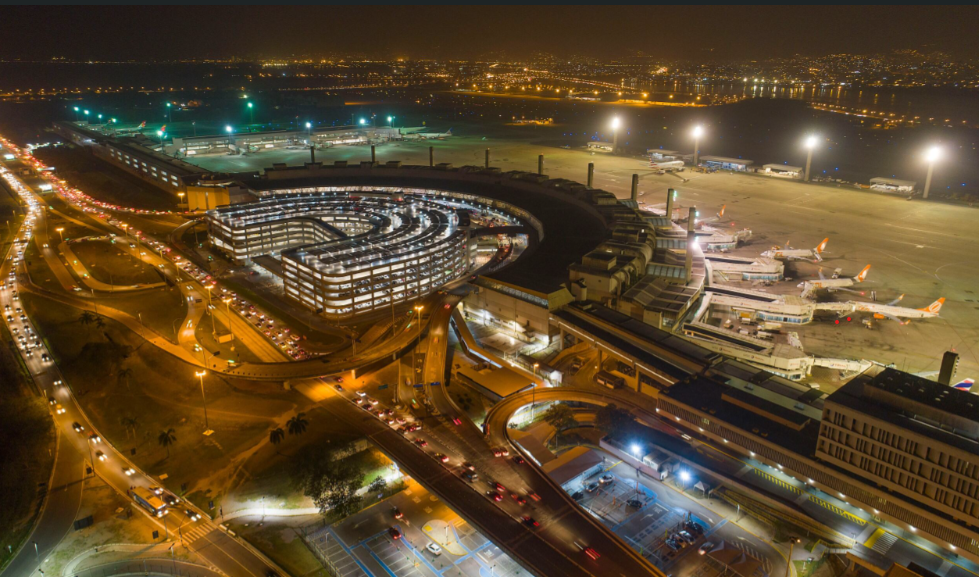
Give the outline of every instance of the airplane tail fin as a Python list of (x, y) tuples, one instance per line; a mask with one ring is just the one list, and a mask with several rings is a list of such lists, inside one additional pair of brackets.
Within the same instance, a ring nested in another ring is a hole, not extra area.
[(722, 207), (719, 212), (718, 215), (719, 218), (723, 218), (725, 212), (726, 206), (727, 205), (722, 205)]
[(827, 236), (815, 249), (816, 253), (822, 253), (825, 249), (826, 246), (828, 242), (828, 238)]
[(927, 307), (919, 309), (918, 310), (935, 314), (937, 315), (942, 307), (945, 301), (945, 296), (937, 300), (933, 303)]
[(862, 282), (866, 279), (868, 272), (871, 267), (871, 265), (867, 265), (854, 279), (858, 282)]
[(446, 132), (445, 134), (447, 135), (451, 135), (452, 133), (452, 127), (450, 127)]

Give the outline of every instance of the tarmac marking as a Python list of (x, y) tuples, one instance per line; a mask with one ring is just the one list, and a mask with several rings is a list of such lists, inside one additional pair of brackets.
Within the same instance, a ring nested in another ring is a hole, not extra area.
[(770, 482), (791, 492), (798, 494), (802, 493), (801, 489), (791, 484), (757, 468), (753, 471), (758, 475), (764, 478)]
[(844, 518), (862, 526), (867, 524), (867, 520), (863, 519), (813, 495), (810, 495), (809, 500), (831, 511)]

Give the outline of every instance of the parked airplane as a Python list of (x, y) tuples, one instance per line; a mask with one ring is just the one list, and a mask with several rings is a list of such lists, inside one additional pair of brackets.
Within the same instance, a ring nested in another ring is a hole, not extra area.
[(650, 169), (657, 171), (671, 172), (675, 171), (679, 172), (684, 170), (685, 163), (682, 161), (655, 161), (651, 160), (649, 164)]
[(928, 306), (923, 308), (913, 308), (894, 306), (896, 302), (899, 302), (904, 295), (903, 295), (891, 303), (885, 304), (858, 302), (852, 302), (855, 311), (872, 313), (875, 319), (881, 320), (886, 319), (894, 320), (902, 324), (907, 324), (909, 320), (906, 321), (901, 319), (931, 318), (939, 316), (939, 312), (945, 301), (944, 297), (940, 298)]
[(822, 289), (826, 289), (832, 292), (839, 290), (850, 290), (846, 288), (852, 286), (865, 280), (871, 265), (867, 265), (859, 274), (851, 278), (839, 278), (838, 272), (831, 278), (826, 278), (823, 274), (821, 268), (818, 273), (819, 275), (819, 280), (811, 280), (802, 282), (797, 286), (804, 289), (801, 296), (804, 298), (808, 297), (818, 290)]
[(970, 392), (972, 387), (975, 383), (974, 379), (967, 378), (951, 386), (954, 387), (953, 388), (967, 392)]
[(404, 138), (437, 139), (439, 139), (447, 137), (452, 136), (452, 128), (449, 128), (446, 132), (442, 133), (436, 132), (421, 132), (406, 134), (405, 133)]
[(761, 256), (777, 259), (796, 260), (810, 260), (814, 262), (818, 262), (822, 261), (822, 254), (828, 242), (828, 238), (825, 238), (819, 245), (812, 249), (791, 249), (788, 240), (784, 247), (775, 247), (762, 253)]

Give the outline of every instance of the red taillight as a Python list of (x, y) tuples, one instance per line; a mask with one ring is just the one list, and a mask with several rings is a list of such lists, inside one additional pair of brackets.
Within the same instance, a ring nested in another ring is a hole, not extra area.
[(585, 549), (586, 556), (587, 555), (594, 560), (596, 560), (600, 558), (600, 554), (592, 548), (589, 547)]
[(848, 316), (847, 319), (846, 317), (847, 322), (851, 322), (852, 320), (852, 318)]
[(839, 319), (837, 319), (833, 322), (837, 325), (841, 323), (840, 322)]

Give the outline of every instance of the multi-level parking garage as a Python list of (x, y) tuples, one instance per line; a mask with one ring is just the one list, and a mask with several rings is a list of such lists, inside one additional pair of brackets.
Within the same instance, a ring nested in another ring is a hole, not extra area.
[(476, 245), (470, 241), (469, 218), (471, 214), (492, 214), (507, 223), (516, 223), (515, 217), (479, 201), (472, 195), (425, 189), (366, 187), (320, 187), (314, 192), (281, 192), (250, 203), (221, 208), (208, 213), (212, 245), (225, 251), (235, 262), (244, 263), (263, 255), (280, 256), (286, 295), (328, 318), (342, 319), (415, 300), (466, 274), (473, 262)]

